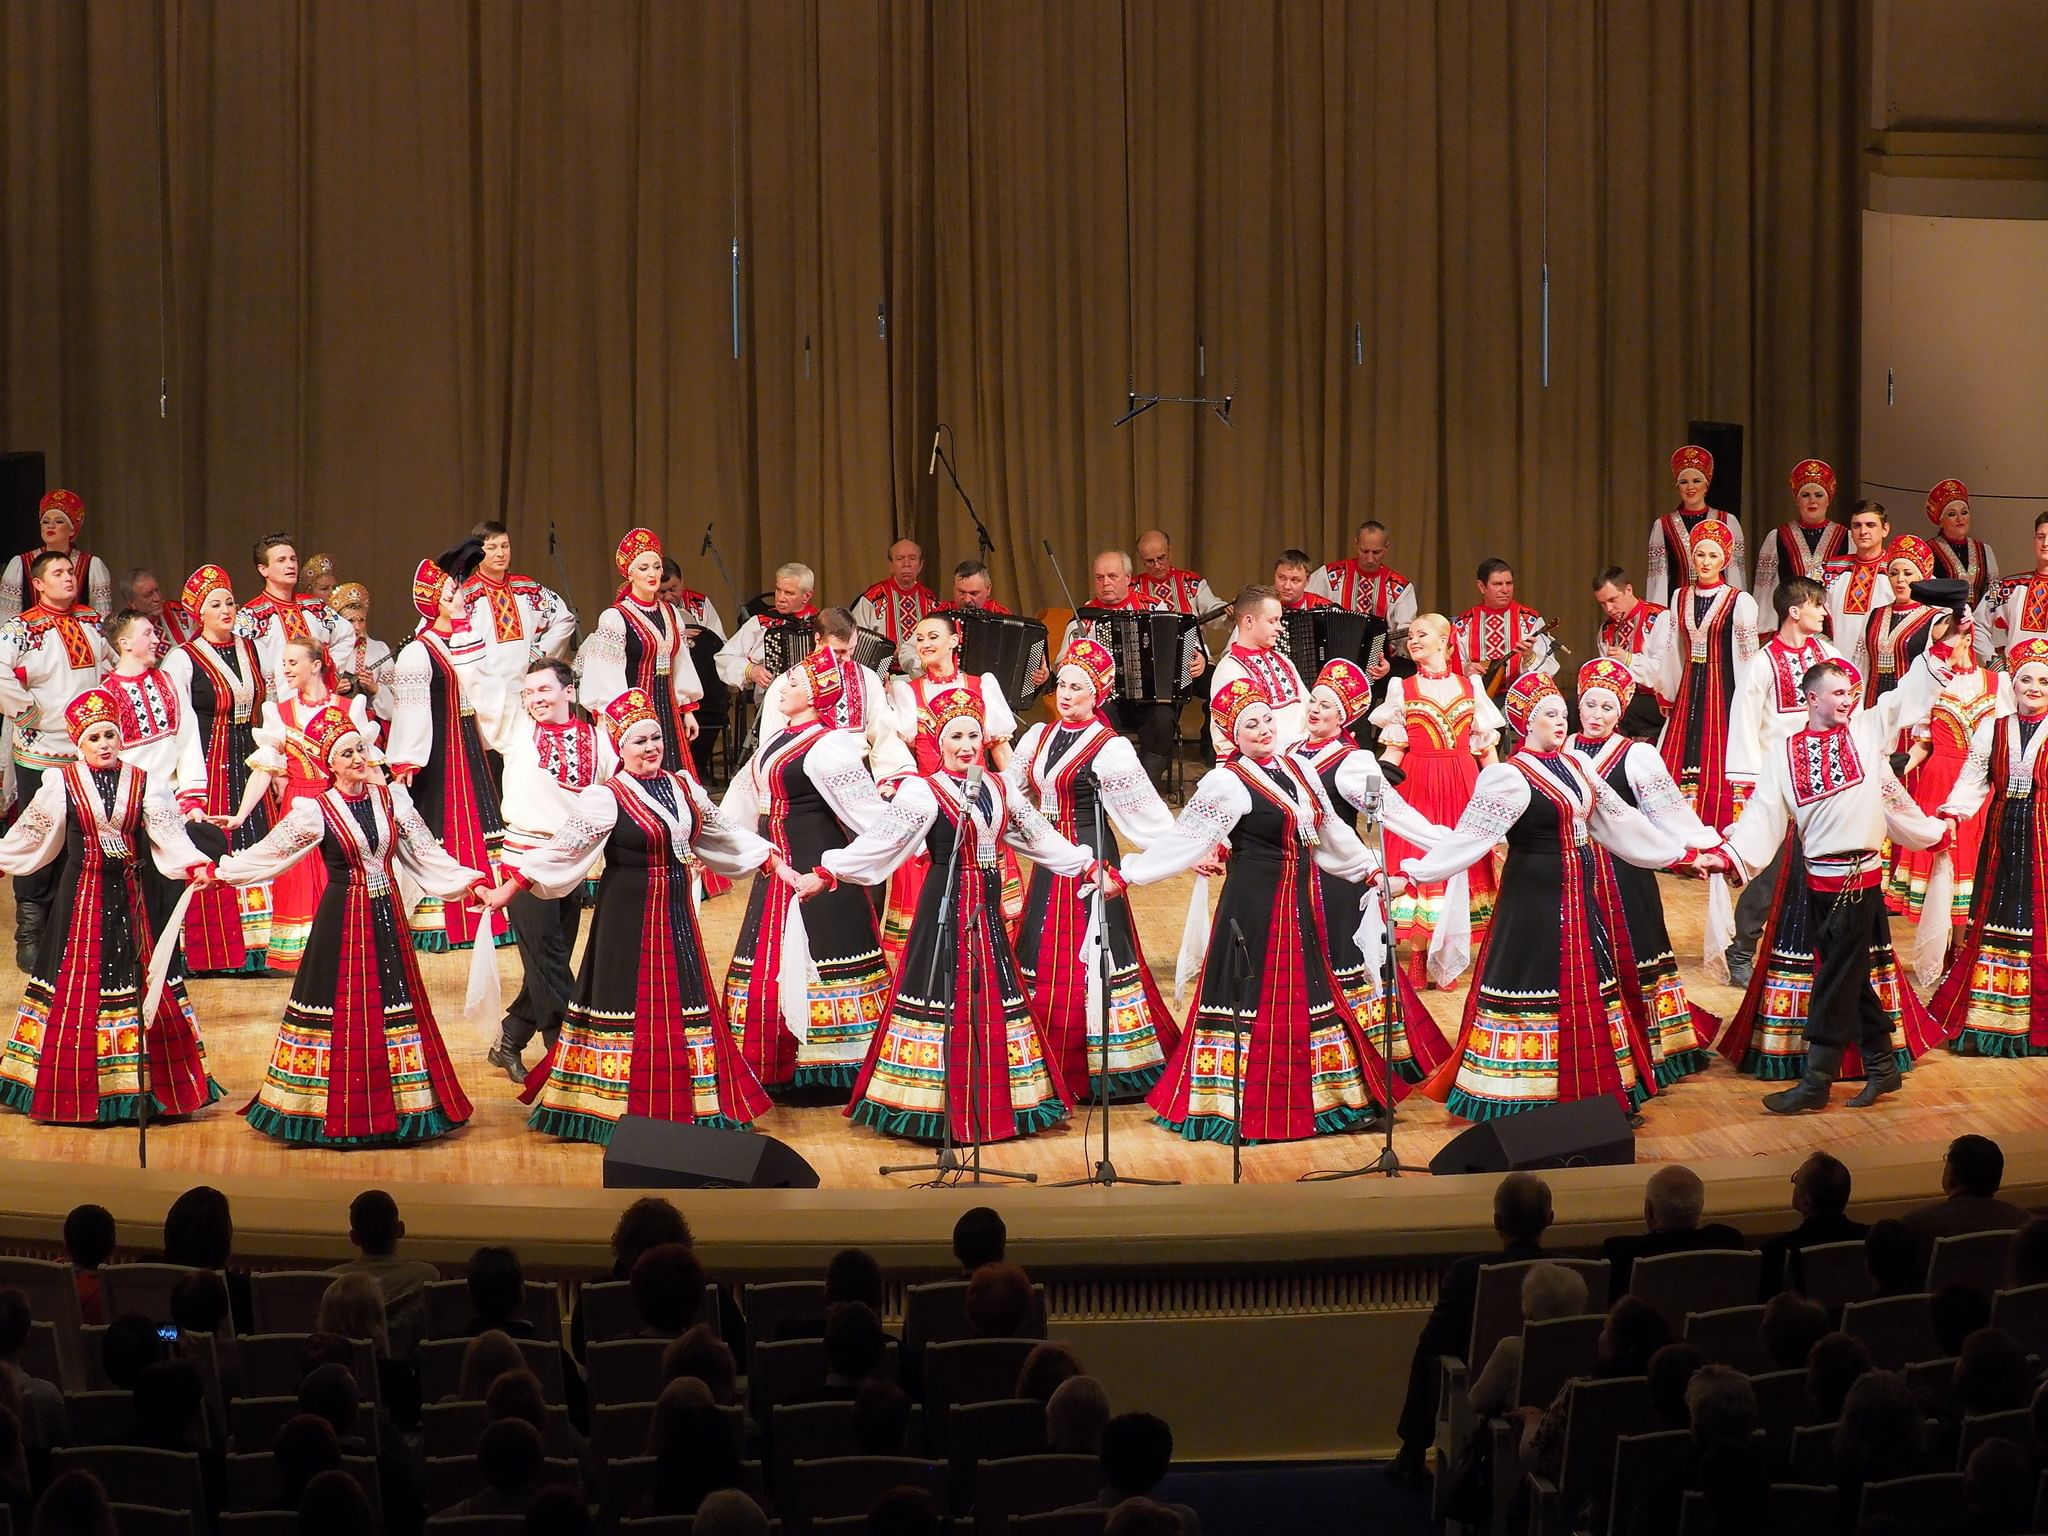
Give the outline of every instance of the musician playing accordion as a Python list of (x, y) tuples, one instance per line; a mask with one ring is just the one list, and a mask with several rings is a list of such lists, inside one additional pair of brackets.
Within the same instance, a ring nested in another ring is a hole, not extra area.
[[(1206, 672), (1208, 659), (1193, 628), (1181, 632), (1180, 677), (1155, 679), (1152, 687), (1122, 694), (1105, 708), (1117, 729), (1135, 734), (1142, 763), (1155, 786), (1164, 787), (1169, 770), (1184, 684)], [(1136, 614), (1164, 614), (1174, 612), (1167, 604), (1134, 588), (1132, 559), (1124, 552), (1113, 550), (1097, 554), (1091, 569), (1093, 609), (1123, 610)], [(1054, 654), (1064, 655), (1077, 639), (1101, 640), (1115, 654), (1118, 648), (1104, 626), (1078, 615), (1065, 629)], [(1120, 680), (1127, 689), (1136, 681), (1126, 660), (1119, 662)]]

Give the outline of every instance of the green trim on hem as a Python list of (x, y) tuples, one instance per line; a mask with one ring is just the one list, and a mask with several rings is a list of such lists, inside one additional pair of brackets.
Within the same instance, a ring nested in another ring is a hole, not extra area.
[[(1231, 1117), (1215, 1115), (1195, 1115), (1179, 1122), (1154, 1114), (1153, 1122), (1191, 1142), (1210, 1142), (1228, 1145), (1234, 1140), (1236, 1123)], [(1376, 1111), (1340, 1106), (1315, 1116), (1313, 1135), (1341, 1134), (1354, 1130), (1371, 1118)], [(1270, 1138), (1245, 1138), (1243, 1146), (1286, 1144), (1285, 1140)]]
[(2048, 1048), (2035, 1046), (2025, 1035), (2013, 1035), (1967, 1027), (1960, 1032), (1950, 1047), (1956, 1054), (1992, 1058), (2018, 1059), (2048, 1054)]
[(1404, 1081), (1412, 1085), (1418, 1085), (1426, 1080), (1428, 1073), (1420, 1063), (1411, 1058), (1393, 1064), (1393, 1072)]
[[(455, 944), (448, 940), (445, 929), (432, 930), (416, 930), (412, 932), (413, 947), (418, 951), (433, 953), (470, 952), (474, 947), (473, 941)], [(494, 937), (493, 946), (500, 949), (516, 944), (516, 937), (509, 926), (505, 932)]]
[(449, 1133), (465, 1122), (453, 1121), (440, 1109), (399, 1117), (396, 1131), (389, 1134), (364, 1137), (331, 1137), (324, 1132), (324, 1119), (312, 1116), (289, 1116), (259, 1102), (251, 1104), (243, 1113), (252, 1128), (289, 1144), (344, 1148), (375, 1147), (428, 1141)]
[[(618, 1122), (597, 1116), (536, 1106), (528, 1118), (529, 1129), (565, 1140), (586, 1142), (608, 1147)], [(680, 1123), (713, 1129), (751, 1131), (753, 1125), (724, 1116), (710, 1116)]]
[(850, 1062), (830, 1065), (797, 1066), (789, 1086), (796, 1088), (851, 1089), (858, 1080), (862, 1063)]
[[(941, 1143), (945, 1140), (945, 1122), (942, 1114), (890, 1109), (871, 1099), (863, 1099), (852, 1107), (848, 1117), (856, 1124), (870, 1126), (886, 1134), (920, 1142)], [(1056, 1099), (1031, 1109), (1014, 1113), (1017, 1137), (1033, 1134), (1068, 1119), (1068, 1109)]]
[(1655, 1067), (1653, 1074), (1654, 1081), (1660, 1089), (1705, 1070), (1709, 1060), (1709, 1054), (1704, 1048), (1696, 1047), (1667, 1057)]
[(190, 976), (204, 978), (226, 978), (263, 975), (268, 971), (267, 948), (247, 949), (245, 961), (240, 967), (201, 969), (193, 970)]
[[(1109, 1075), (1108, 1095), (1113, 1104), (1145, 1098), (1163, 1074), (1166, 1066), (1163, 1061), (1157, 1065)], [(1092, 1100), (1100, 1097), (1102, 1079), (1100, 1074), (1090, 1074), (1088, 1086), (1088, 1098)]]
[[(91, 1121), (41, 1122), (66, 1124), (133, 1125), (137, 1123), (140, 1094), (104, 1096), (99, 1101), (96, 1118)], [(0, 1080), (0, 1105), (33, 1118), (34, 1090), (29, 1086), (13, 1080)], [(151, 1120), (178, 1118), (197, 1111), (170, 1112), (158, 1095), (151, 1092)], [(225, 1089), (210, 1074), (207, 1079), (207, 1106), (225, 1097)]]

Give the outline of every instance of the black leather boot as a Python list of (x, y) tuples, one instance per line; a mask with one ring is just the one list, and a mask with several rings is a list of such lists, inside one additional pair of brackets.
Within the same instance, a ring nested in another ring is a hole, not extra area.
[(1887, 1043), (1883, 1057), (1884, 1065), (1882, 1069), (1867, 1065), (1865, 1085), (1848, 1102), (1850, 1108), (1862, 1108), (1872, 1106), (1881, 1096), (1899, 1091), (1903, 1084), (1903, 1075), (1894, 1052)]
[(44, 932), (47, 915), (47, 904), (27, 901), (17, 901), (16, 963), (25, 974), (33, 971)]
[(1807, 1053), (1805, 1074), (1792, 1088), (1765, 1096), (1762, 1104), (1769, 1112), (1787, 1115), (1826, 1108), (1834, 1081), (1839, 1074), (1843, 1053), (1840, 1047), (1809, 1044)]

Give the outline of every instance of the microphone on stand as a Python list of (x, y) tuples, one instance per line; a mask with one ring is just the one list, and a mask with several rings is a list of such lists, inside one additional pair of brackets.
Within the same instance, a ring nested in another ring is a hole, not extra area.
[(548, 548), (551, 555), (557, 553), (557, 543), (556, 524), (552, 518), (548, 523)]
[(971, 798), (982, 786), (985, 774), (984, 765), (978, 761), (968, 769), (965, 779), (965, 793)]
[(941, 435), (943, 431), (943, 424), (935, 427), (927, 470), (928, 476), (935, 475), (940, 449)]

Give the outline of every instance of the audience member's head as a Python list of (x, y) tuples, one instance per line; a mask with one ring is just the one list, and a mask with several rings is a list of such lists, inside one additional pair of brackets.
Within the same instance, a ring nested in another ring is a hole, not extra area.
[(864, 1304), (879, 1318), (885, 1306), (883, 1270), (872, 1255), (859, 1248), (845, 1248), (835, 1254), (828, 1265), (825, 1277), (825, 1300), (828, 1307), (841, 1302), (858, 1302)]
[(1647, 1228), (1654, 1232), (1682, 1232), (1695, 1230), (1699, 1226), (1705, 1207), (1705, 1185), (1691, 1168), (1676, 1164), (1668, 1164), (1659, 1167), (1645, 1183), (1644, 1217)]
[(764, 1511), (747, 1493), (738, 1489), (721, 1489), (709, 1493), (699, 1506), (690, 1527), (692, 1536), (768, 1536), (770, 1523)]
[(645, 1196), (630, 1204), (621, 1215), (611, 1237), (615, 1278), (627, 1279), (641, 1254), (652, 1248), (667, 1244), (693, 1245), (693, 1236), (685, 1218), (671, 1202), (659, 1196)]
[(1553, 1222), (1554, 1214), (1552, 1193), (1546, 1181), (1527, 1171), (1515, 1171), (1505, 1175), (1496, 1187), (1493, 1200), (1493, 1222), (1496, 1232), (1506, 1244), (1537, 1244)]
[(1706, 1354), (1696, 1345), (1683, 1339), (1664, 1344), (1650, 1357), (1645, 1373), (1652, 1407), (1662, 1429), (1670, 1430), (1685, 1428), (1689, 1422), (1689, 1410), (1686, 1397), (1687, 1388), (1693, 1376), (1709, 1362)]
[(855, 1384), (877, 1373), (885, 1357), (888, 1338), (874, 1312), (863, 1302), (849, 1301), (834, 1305), (828, 1310), (824, 1332), (824, 1350), (827, 1366), (827, 1379), (830, 1384)]
[(389, 1257), (406, 1232), (395, 1199), (384, 1190), (372, 1189), (361, 1192), (349, 1205), (349, 1235), (351, 1243), (367, 1257)]
[(702, 1382), (691, 1377), (671, 1381), (663, 1390), (650, 1425), (649, 1449), (655, 1460), (652, 1500), (654, 1514), (693, 1514), (708, 1492), (742, 1485), (740, 1457), (729, 1426)]
[(995, 1338), (1012, 1338), (1024, 1336), (1031, 1321), (1035, 1300), (1034, 1286), (1022, 1268), (1008, 1263), (984, 1264), (970, 1276), (963, 1304), (970, 1332), (974, 1337)]
[(524, 1300), (524, 1274), (517, 1252), (509, 1246), (489, 1245), (477, 1248), (470, 1257), (466, 1278), (471, 1303), (477, 1321), (484, 1327), (502, 1327), (520, 1316)]
[(317, 1331), (370, 1342), (379, 1356), (389, 1355), (389, 1334), (386, 1310), (381, 1290), (374, 1278), (363, 1272), (352, 1272), (338, 1276), (323, 1293), (318, 1312)]
[(83, 1469), (74, 1469), (56, 1478), (37, 1503), (32, 1536), (117, 1536), (117, 1529), (109, 1500), (103, 1487), (92, 1473)]
[(1944, 1161), (1943, 1188), (1950, 1196), (1996, 1197), (2002, 1182), (2004, 1161), (2002, 1150), (1996, 1142), (1982, 1135), (1967, 1134), (1956, 1137), (1950, 1144)]
[(675, 1338), (695, 1324), (702, 1309), (705, 1289), (704, 1269), (693, 1249), (680, 1243), (661, 1244), (641, 1252), (630, 1273), (631, 1291), (645, 1326), (650, 1335)]
[(182, 1193), (167, 1211), (164, 1226), (164, 1262), (198, 1268), (224, 1269), (232, 1248), (233, 1226), (228, 1198), (219, 1189), (201, 1185)]
[(1834, 1445), (1833, 1470), (1836, 1477), (1860, 1482), (1904, 1475), (1920, 1456), (1923, 1433), (1923, 1413), (1904, 1374), (1874, 1369), (1858, 1378), (1845, 1396)]
[(1524, 1275), (1520, 1294), (1522, 1314), (1525, 1321), (1543, 1321), (1563, 1317), (1584, 1315), (1587, 1311), (1588, 1289), (1584, 1274), (1563, 1265), (1545, 1262), (1532, 1264)]
[(319, 1472), (339, 1469), (342, 1455), (334, 1429), (323, 1419), (314, 1414), (293, 1415), (280, 1427), (273, 1443), (273, 1455), (284, 1507), (296, 1508), (302, 1500), (306, 1487)]
[(63, 1229), (63, 1241), (71, 1263), (78, 1270), (96, 1270), (108, 1262), (116, 1246), (116, 1226), (112, 1214), (103, 1206), (87, 1203), (73, 1208), (66, 1217)]
[(488, 1329), (470, 1339), (464, 1350), (460, 1375), (459, 1399), (463, 1401), (481, 1401), (489, 1387), (500, 1375), (525, 1368), (525, 1361), (516, 1342), (502, 1330)]
[(1758, 1424), (1758, 1405), (1748, 1377), (1728, 1366), (1707, 1363), (1695, 1372), (1686, 1389), (1685, 1398), (1691, 1431), (1697, 1447), (1725, 1443), (1747, 1445)]
[(907, 1394), (896, 1383), (872, 1378), (860, 1384), (853, 1399), (856, 1449), (860, 1455), (895, 1456), (906, 1454), (912, 1404)]
[(0, 1290), (0, 1361), (13, 1362), (18, 1361), (31, 1335), (33, 1318), (29, 1300), (25, 1292), (15, 1288)]
[(2006, 1285), (2008, 1289), (2048, 1283), (2048, 1218), (2033, 1217), (2015, 1232), (2009, 1254)]
[(964, 1274), (971, 1275), (983, 1266), (1003, 1262), (1006, 1254), (1006, 1226), (1000, 1214), (991, 1207), (973, 1207), (962, 1214), (955, 1223), (952, 1240), (952, 1250)]
[(1817, 1422), (1834, 1422), (1839, 1420), (1848, 1392), (1855, 1382), (1875, 1368), (1870, 1351), (1861, 1340), (1842, 1332), (1831, 1332), (1812, 1345), (1805, 1365), (1807, 1394), (1819, 1416)]
[(943, 1526), (937, 1505), (931, 1494), (922, 1488), (905, 1486), (886, 1491), (869, 1507), (867, 1523), (868, 1536), (941, 1536)]
[(1046, 1439), (1048, 1452), (1060, 1454), (1099, 1455), (1103, 1430), (1111, 1416), (1111, 1406), (1105, 1389), (1097, 1379), (1087, 1376), (1075, 1376), (1059, 1384), (1046, 1404)]
[(380, 1516), (354, 1475), (339, 1469), (321, 1471), (308, 1480), (298, 1506), (298, 1536), (361, 1536), (379, 1530)]
[(171, 1320), (182, 1333), (204, 1333), (218, 1336), (232, 1330), (231, 1304), (225, 1281), (220, 1273), (208, 1269), (182, 1275), (173, 1285), (170, 1296)]
[(1044, 1342), (1035, 1346), (1026, 1357), (1020, 1371), (1015, 1394), (1019, 1398), (1029, 1398), (1044, 1404), (1048, 1402), (1054, 1390), (1065, 1381), (1082, 1374), (1083, 1368), (1078, 1356), (1071, 1347), (1063, 1343)]
[(308, 1373), (300, 1385), (297, 1396), (297, 1408), (300, 1413), (317, 1416), (329, 1424), (339, 1440), (348, 1440), (356, 1434), (360, 1395), (356, 1379), (349, 1367), (331, 1362)]
[(2037, 1373), (2029, 1364), (2024, 1348), (2004, 1329), (1985, 1327), (1973, 1332), (1963, 1341), (1951, 1380), (1951, 1402), (1962, 1413), (1977, 1415), (2012, 1411), (2030, 1406)]
[(730, 1406), (738, 1400), (736, 1361), (731, 1350), (709, 1324), (699, 1323), (688, 1328), (663, 1351), (661, 1366), (664, 1383), (692, 1378), (704, 1384), (713, 1403)]
[(494, 1492), (505, 1495), (516, 1495), (532, 1489), (537, 1485), (544, 1457), (541, 1432), (521, 1418), (506, 1418), (487, 1423), (477, 1443), (478, 1472), (485, 1486)]
[(1150, 1494), (1170, 1469), (1174, 1443), (1169, 1425), (1149, 1413), (1127, 1413), (1113, 1417), (1103, 1428), (1099, 1457), (1107, 1492), (1124, 1497)]
[(1965, 1339), (1991, 1323), (1991, 1301), (1987, 1293), (1957, 1281), (1942, 1286), (1931, 1295), (1929, 1313), (1934, 1336), (1945, 1358), (1960, 1354)]
[(1185, 1524), (1178, 1512), (1171, 1507), (1149, 1498), (1133, 1497), (1124, 1500), (1111, 1510), (1103, 1528), (1106, 1536), (1184, 1536)]
[(1793, 1208), (1804, 1216), (1840, 1217), (1846, 1210), (1851, 1194), (1852, 1180), (1849, 1168), (1837, 1158), (1825, 1152), (1814, 1152), (1793, 1175)]
[(114, 1388), (132, 1391), (145, 1368), (167, 1357), (167, 1346), (159, 1336), (157, 1324), (141, 1314), (130, 1313), (113, 1318), (102, 1338), (102, 1363), (107, 1379)]
[(1832, 1331), (1826, 1306), (1796, 1292), (1784, 1292), (1772, 1298), (1765, 1306), (1758, 1332), (1763, 1351), (1773, 1370), (1803, 1369), (1815, 1343)]
[(1597, 1350), (1601, 1375), (1612, 1378), (1646, 1375), (1649, 1359), (1671, 1339), (1668, 1323), (1655, 1307), (1638, 1297), (1626, 1295), (1613, 1302), (1599, 1337)]
[(503, 1373), (491, 1382), (483, 1397), (486, 1422), (510, 1418), (521, 1419), (545, 1435), (548, 1417), (544, 1387), (538, 1375), (529, 1369), (522, 1368)]
[(1884, 1218), (1872, 1224), (1865, 1238), (1866, 1267), (1878, 1297), (1920, 1293), (1925, 1277), (1925, 1268), (1920, 1258), (1918, 1241), (1910, 1228), (1896, 1218)]
[(2034, 1464), (2023, 1448), (2010, 1439), (1994, 1438), (1979, 1445), (1970, 1455), (1964, 1469), (1964, 1501), (1972, 1521), (1968, 1528), (1974, 1532), (2012, 1536), (2034, 1529), (2031, 1518), (2036, 1482)]
[(523, 1536), (593, 1536), (595, 1525), (581, 1489), (552, 1484), (540, 1491), (525, 1513)]

